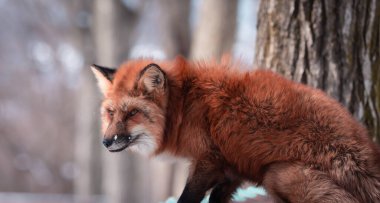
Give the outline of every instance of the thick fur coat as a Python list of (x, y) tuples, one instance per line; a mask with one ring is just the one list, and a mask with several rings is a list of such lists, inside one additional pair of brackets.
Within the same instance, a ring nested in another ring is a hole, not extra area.
[(210, 202), (228, 202), (232, 194), (243, 181), (247, 181), (264, 186), (277, 202), (380, 202), (380, 168), (379, 147), (371, 141), (364, 127), (354, 119), (344, 107), (321, 91), (286, 79), (275, 73), (264, 70), (245, 72), (237, 71), (238, 66), (227, 63), (206, 62), (200, 63), (187, 61), (179, 56), (173, 61), (156, 62), (149, 60), (138, 60), (125, 63), (116, 71), (93, 65), (93, 70), (99, 82), (99, 86), (105, 97), (102, 108), (104, 143), (110, 151), (119, 151), (128, 148), (151, 155), (165, 153), (189, 159), (192, 163), (187, 183), (178, 202), (200, 202), (207, 190), (212, 189)]

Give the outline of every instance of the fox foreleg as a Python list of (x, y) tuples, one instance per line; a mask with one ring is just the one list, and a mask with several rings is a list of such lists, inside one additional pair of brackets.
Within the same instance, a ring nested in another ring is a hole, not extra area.
[(192, 164), (188, 179), (184, 189), (177, 203), (199, 203), (204, 197), (207, 191), (216, 185), (224, 180), (224, 174), (220, 170), (217, 165), (215, 160), (209, 157), (204, 158), (199, 160), (194, 161)]

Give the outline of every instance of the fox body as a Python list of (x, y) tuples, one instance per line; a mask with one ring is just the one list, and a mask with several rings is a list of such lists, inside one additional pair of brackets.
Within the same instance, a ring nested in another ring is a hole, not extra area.
[(104, 100), (101, 108), (104, 137), (104, 145), (111, 151), (116, 152), (127, 148), (152, 156), (164, 153), (189, 159), (192, 163), (188, 181), (178, 202), (200, 202), (207, 191), (211, 188), (210, 202), (228, 202), (236, 188), (245, 180), (263, 186), (277, 202), (380, 202), (380, 167), (379, 148), (369, 138), (365, 129), (337, 102), (327, 96), (321, 91), (288, 80), (270, 71), (259, 70), (248, 72), (240, 72), (231, 65), (213, 62), (195, 63), (178, 57), (172, 61), (135, 60), (123, 64), (117, 71), (99, 66), (93, 66), (93, 71), (98, 80), (100, 89), (104, 95)]

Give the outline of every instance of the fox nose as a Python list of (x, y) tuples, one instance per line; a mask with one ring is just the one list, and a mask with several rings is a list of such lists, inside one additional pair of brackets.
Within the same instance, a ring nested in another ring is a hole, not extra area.
[(106, 148), (110, 147), (113, 143), (118, 141), (120, 140), (118, 140), (121, 135), (117, 134), (115, 134), (110, 138), (106, 138), (103, 140), (103, 144)]
[(113, 143), (113, 139), (103, 139), (103, 144), (106, 148), (110, 147)]

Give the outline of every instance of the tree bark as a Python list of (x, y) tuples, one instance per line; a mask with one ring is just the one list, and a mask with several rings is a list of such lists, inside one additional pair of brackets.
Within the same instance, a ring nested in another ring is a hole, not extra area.
[(286, 1), (276, 0), (261, 1), (259, 13), (255, 60), (255, 66), (273, 69), (289, 78), (323, 90), (342, 103), (360, 120), (365, 123), (374, 139), (378, 140), (380, 136), (380, 2), (376, 0), (365, 0), (361, 1), (351, 0), (290, 0)]
[(236, 22), (237, 6), (237, 0), (205, 0), (201, 1), (201, 5), (199, 19), (196, 25), (195, 30), (193, 34), (193, 39), (190, 56), (195, 59), (220, 58), (222, 54), (231, 52), (234, 41), (235, 33)]

